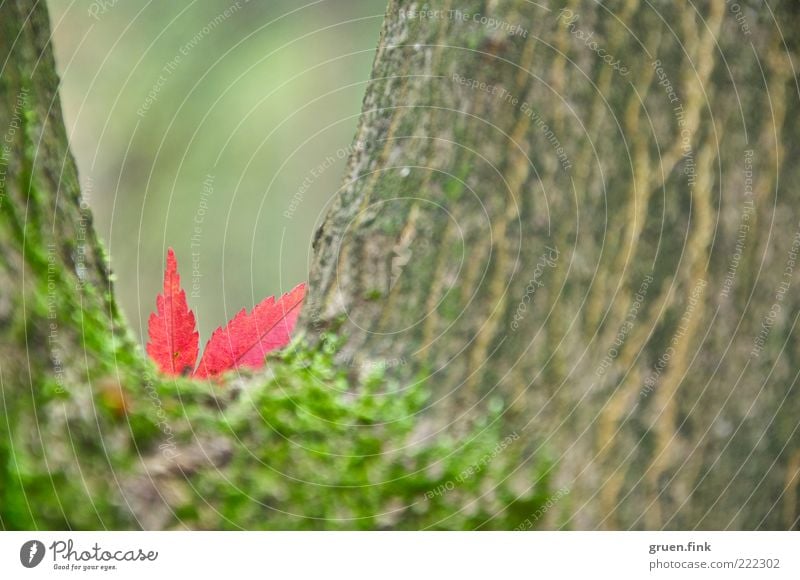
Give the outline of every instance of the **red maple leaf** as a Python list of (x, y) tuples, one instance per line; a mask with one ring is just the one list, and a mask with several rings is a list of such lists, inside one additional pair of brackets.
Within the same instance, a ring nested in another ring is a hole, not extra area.
[(146, 348), (148, 354), (164, 374), (175, 376), (189, 373), (194, 367), (198, 355), (199, 337), (193, 312), (188, 308), (185, 291), (181, 289), (176, 259), (173, 250), (169, 247), (164, 278), (163, 293), (157, 296), (156, 311), (149, 316), (148, 327), (149, 341)]
[[(266, 354), (289, 343), (291, 333), (298, 319), (305, 294), (305, 284), (302, 283), (276, 301), (273, 296), (265, 299), (248, 314), (244, 308), (223, 328), (216, 329), (207, 344), (200, 363), (191, 376), (198, 378), (216, 377), (226, 371), (242, 367), (257, 369), (264, 365)], [(169, 247), (164, 282), (164, 292), (157, 297), (157, 311), (150, 316), (148, 325), (149, 339), (147, 353), (163, 373), (174, 376), (188, 374), (194, 369), (198, 354), (199, 336), (195, 329), (195, 316), (188, 307), (185, 293), (181, 288), (174, 251)]]
[(305, 294), (305, 284), (302, 283), (276, 301), (274, 297), (267, 297), (248, 314), (244, 308), (231, 320), (225, 328), (221, 327), (214, 331), (204, 350), (203, 356), (193, 376), (199, 378), (214, 377), (226, 371), (242, 367), (258, 369), (264, 364), (266, 354), (284, 346), (290, 341), (290, 335), (298, 319)]

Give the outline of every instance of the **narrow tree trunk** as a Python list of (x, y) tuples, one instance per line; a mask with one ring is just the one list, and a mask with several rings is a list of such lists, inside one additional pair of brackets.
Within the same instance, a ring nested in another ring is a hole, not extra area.
[[(68, 147), (62, 116), (47, 13), (43, 2), (10, 1), (0, 4), (0, 227), (0, 411), (0, 466), (0, 513), (3, 527), (17, 528), (113, 525), (105, 490), (116, 450), (103, 448), (110, 410), (121, 400), (120, 380), (143, 368), (115, 306), (105, 255), (93, 231), (91, 211), (81, 197), (75, 164)], [(68, 517), (71, 501), (85, 506), (93, 495), (94, 506)], [(106, 398), (97, 396), (102, 388)]]
[[(344, 339), (337, 372), (347, 372), (354, 390), (375, 367), (410, 386), (423, 381), (436, 391), (424, 425), (460, 436), (501, 401), (503, 433), (519, 433), (524, 451), (507, 472), (527, 480), (529, 467), (545, 458), (553, 462), (553, 487), (570, 490), (537, 525), (574, 528), (789, 528), (798, 526), (800, 473), (797, 315), (798, 187), (798, 90), (796, 75), (798, 13), (791, 2), (694, 3), (574, 0), (563, 7), (520, 0), (441, 2), (422, 13), (417, 2), (391, 1), (344, 184), (317, 234), (304, 333), (310, 341), (335, 333)], [(368, 492), (313, 488), (289, 506), (287, 497), (307, 482), (286, 483), (253, 476), (292, 434), (252, 419), (254, 397), (276, 397), (257, 385), (247, 390), (161, 381), (141, 359), (114, 304), (108, 272), (80, 191), (62, 122), (46, 12), (41, 2), (18, 0), (0, 5), (0, 130), (3, 134), (0, 182), (0, 514), (2, 527), (250, 527), (310, 505), (327, 492), (347, 499), (312, 517), (334, 520)], [(420, 512), (420, 501), (388, 494), (375, 504), (392, 516), (379, 526), (409, 527)], [(315, 439), (356, 437), (327, 423), (324, 434), (304, 423)], [(308, 366), (274, 363), (273, 376), (302, 375)], [(295, 412), (271, 399), (275, 422)], [(310, 469), (336, 472), (339, 464), (326, 457)], [(512, 500), (493, 497), (494, 514), (509, 509)]]

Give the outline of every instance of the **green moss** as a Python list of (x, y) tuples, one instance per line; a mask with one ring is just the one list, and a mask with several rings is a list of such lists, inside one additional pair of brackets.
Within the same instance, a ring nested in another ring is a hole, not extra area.
[(445, 181), (443, 189), (447, 199), (451, 201), (455, 201), (459, 199), (464, 191), (464, 187), (463, 183), (459, 180), (455, 178), (450, 178)]
[[(384, 368), (375, 368), (359, 386), (348, 383), (349, 368), (334, 361), (343, 340), (327, 334), (319, 348), (310, 349), (299, 342), (268, 362), (272, 377), (246, 379), (243, 387), (184, 379), (164, 380), (147, 368), (123, 386), (101, 379), (92, 388), (94, 403), (85, 421), (74, 420), (60, 436), (88, 457), (108, 459), (100, 464), (86, 464), (54, 445), (47, 466), (33, 448), (26, 447), (23, 423), (11, 440), (25, 462), (6, 466), (0, 516), (5, 528), (89, 528), (101, 526), (127, 528), (136, 525), (114, 483), (140, 467), (140, 456), (156, 455), (167, 441), (179, 448), (197, 438), (223, 438), (231, 448), (231, 461), (219, 469), (201, 469), (169, 485), (185, 488), (187, 496), (175, 501), (173, 526), (262, 529), (433, 529), (512, 528), (547, 500), (547, 462), (527, 458), (530, 442), (520, 435), (500, 432), (502, 405), (494, 401), (480, 420), (454, 425), (453, 429), (422, 438), (415, 434), (431, 401), (431, 385), (422, 380), (400, 385), (387, 379)], [(80, 387), (58, 392), (58, 384), (47, 384), (38, 394), (40, 412), (52, 412), (81, 398)], [(127, 393), (124, 412), (112, 395), (119, 387)], [(532, 487), (526, 493), (512, 487), (520, 478)], [(522, 463), (518, 477), (507, 477)], [(56, 432), (46, 434), (47, 440), (58, 440)], [(90, 497), (97, 511), (86, 509)], [(80, 462), (80, 478), (74, 471)]]
[[(214, 527), (283, 529), (470, 528), (481, 526), (506, 529), (518, 525), (521, 514), (531, 513), (547, 495), (541, 466), (532, 460), (521, 476), (531, 483), (538, 482), (530, 493), (518, 495), (507, 476), (522, 459), (528, 443), (519, 436), (499, 453), (495, 448), (510, 435), (499, 432), (501, 407), (495, 405), (482, 420), (465, 425), (463, 436), (440, 435), (417, 441), (413, 432), (424, 418), (423, 410), (430, 401), (430, 385), (421, 380), (402, 387), (385, 379), (383, 369), (376, 369), (358, 389), (340, 390), (348, 369), (336, 366), (333, 355), (340, 339), (327, 336), (321, 349), (292, 348), (270, 363), (273, 376), (266, 385), (246, 390), (217, 421), (215, 430), (229, 433), (235, 445), (232, 462), (224, 471), (204, 470), (192, 483), (202, 489), (209, 508), (198, 504), (196, 512), (181, 511), (181, 523), (192, 526), (192, 516)], [(195, 397), (205, 398), (208, 392), (194, 384)], [(475, 504), (461, 513), (466, 503)]]
[(456, 319), (461, 314), (462, 308), (462, 303), (458, 291), (450, 290), (441, 301), (438, 307), (438, 313), (444, 320), (451, 321)]
[(365, 296), (365, 300), (370, 301), (377, 301), (383, 298), (383, 291), (379, 289), (372, 289), (367, 292)]

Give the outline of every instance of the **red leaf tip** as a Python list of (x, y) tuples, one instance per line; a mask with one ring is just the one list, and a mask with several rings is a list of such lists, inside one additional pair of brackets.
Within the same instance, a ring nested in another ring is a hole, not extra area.
[(149, 339), (146, 349), (148, 354), (164, 374), (175, 376), (190, 373), (194, 367), (198, 353), (199, 341), (194, 314), (188, 307), (185, 291), (180, 287), (180, 277), (177, 270), (177, 262), (173, 249), (169, 248), (167, 254), (167, 261), (164, 275), (163, 292), (156, 297), (156, 312), (152, 313), (148, 321), (148, 331)]

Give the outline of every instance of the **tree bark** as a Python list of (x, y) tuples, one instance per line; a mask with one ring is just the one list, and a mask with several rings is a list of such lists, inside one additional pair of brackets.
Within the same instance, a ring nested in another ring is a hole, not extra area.
[[(92, 227), (91, 211), (81, 196), (76, 167), (67, 142), (58, 93), (58, 80), (50, 44), (50, 28), (45, 3), (17, 1), (0, 4), (0, 249), (0, 389), (0, 462), (3, 466), (0, 491), (2, 527), (103, 527), (108, 504), (102, 492), (108, 480), (99, 474), (107, 470), (116, 453), (102, 451), (109, 410), (120, 405), (120, 379), (140, 372), (143, 366), (114, 302), (106, 258)], [(95, 508), (68, 516), (66, 505), (75, 500), (83, 504), (94, 493)], [(96, 409), (96, 424), (87, 414)]]
[[(565, 6), (519, 0), (420, 3), (391, 0), (345, 179), (315, 237), (309, 301), (302, 322), (310, 354), (332, 333), (345, 340), (336, 361), (356, 391), (375, 367), (407, 386), (423, 382), (436, 390), (421, 428), (461, 436), (500, 399), (504, 433), (522, 433), (523, 454), (507, 475), (528, 477), (526, 469), (542, 457), (553, 458), (553, 486), (570, 491), (537, 525), (581, 529), (798, 528), (800, 480), (797, 317), (798, 185), (798, 87), (796, 74), (798, 13), (792, 2), (698, 2), (569, 0)], [(223, 481), (239, 494), (226, 503), (235, 515), (244, 498), (270, 503), (237, 449), (242, 432), (254, 446), (271, 440), (266, 425), (235, 427), (216, 413), (247, 414), (254, 387), (197, 385), (154, 377), (116, 308), (106, 263), (79, 188), (62, 121), (46, 11), (42, 2), (18, 0), (0, 4), (0, 130), (5, 130), (0, 168), (0, 416), (0, 525), (6, 528), (178, 527), (192, 513), (195, 527), (251, 526), (255, 520), (219, 514), (202, 496)], [(493, 499), (498, 514), (513, 501)]]
[[(558, 458), (558, 484), (572, 489), (572, 505), (560, 505), (566, 525), (578, 527), (796, 527), (798, 472), (797, 299), (798, 169), (790, 160), (797, 147), (798, 88), (796, 74), (798, 10), (788, 2), (572, 2), (556, 3), (462, 1), (429, 4), (397, 0), (390, 2), (358, 133), (344, 184), (317, 235), (311, 283), (313, 302), (312, 327), (335, 328), (349, 338), (342, 358), (360, 367), (382, 364), (408, 378), (421, 371), (441, 389), (437, 412), (453, 427), (470, 411), (480, 413), (487, 395), (501, 393), (509, 409), (508, 424), (532, 425), (531, 450), (549, 448)], [(769, 326), (763, 350), (758, 336)]]

